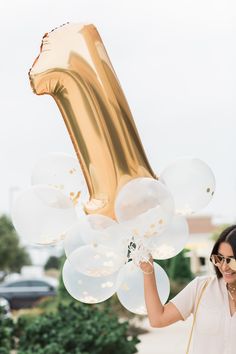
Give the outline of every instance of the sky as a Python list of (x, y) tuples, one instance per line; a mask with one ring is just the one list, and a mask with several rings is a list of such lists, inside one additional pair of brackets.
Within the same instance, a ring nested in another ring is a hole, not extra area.
[(0, 69), (0, 102), (1, 106), (0, 153), (1, 178), (0, 189), (0, 213), (10, 213), (12, 203), (19, 192), (29, 187), (32, 167), (41, 157), (53, 152), (63, 152), (74, 154), (73, 148), (60, 113), (53, 99), (49, 96), (38, 96), (33, 93), (29, 85), (28, 72), (39, 52), (42, 37), (45, 33), (66, 22), (93, 23), (98, 29), (128, 101), (145, 150), (153, 170), (159, 175), (164, 168), (178, 157), (189, 156), (200, 158), (210, 166), (216, 178), (216, 192), (212, 202), (201, 212), (218, 218), (236, 220), (236, 77), (236, 1), (202, 0), (197, 1), (185, 0), (121, 0), (117, 1), (97, 0), (56, 0), (9, 1), (0, 0), (0, 28), (1, 32)]

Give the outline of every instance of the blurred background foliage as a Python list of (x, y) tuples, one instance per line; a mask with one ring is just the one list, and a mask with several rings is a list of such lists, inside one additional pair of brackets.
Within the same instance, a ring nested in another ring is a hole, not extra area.
[(191, 270), (190, 262), (190, 258), (186, 257), (186, 253), (190, 251), (187, 249), (183, 249), (179, 254), (172, 258), (164, 260), (162, 260), (154, 261), (157, 263), (165, 270), (169, 278), (170, 282), (170, 294), (168, 300), (169, 300), (175, 296), (180, 291), (194, 278), (194, 275)]
[(31, 264), (30, 256), (29, 255), (24, 247), (20, 246), (19, 238), (9, 218), (5, 215), (0, 217), (0, 270), (4, 276), (10, 273), (15, 272), (20, 272), (22, 266)]
[(21, 315), (15, 322), (12, 319), (0, 317), (0, 354), (10, 354), (13, 349), (17, 350), (18, 354), (85, 354), (108, 354), (112, 353), (117, 354), (131, 354), (137, 352), (136, 346), (139, 341), (136, 335), (129, 334), (129, 325), (128, 321), (120, 322), (118, 317), (113, 313), (111, 308), (107, 307), (103, 309), (96, 306), (85, 305), (75, 301), (73, 302), (56, 304), (55, 311), (46, 311), (39, 316), (38, 313), (29, 315)]
[(216, 241), (221, 233), (228, 227), (231, 225), (229, 224), (223, 224), (219, 226), (218, 226), (216, 230), (212, 233), (212, 235), (211, 239), (214, 241)]

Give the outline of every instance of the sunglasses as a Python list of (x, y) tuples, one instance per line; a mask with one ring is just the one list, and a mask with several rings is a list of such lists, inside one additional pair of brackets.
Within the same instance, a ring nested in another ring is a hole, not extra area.
[(236, 259), (233, 257), (225, 257), (221, 255), (219, 255), (213, 254), (210, 258), (211, 262), (216, 266), (221, 266), (225, 260), (226, 263), (231, 269), (232, 270), (236, 271)]

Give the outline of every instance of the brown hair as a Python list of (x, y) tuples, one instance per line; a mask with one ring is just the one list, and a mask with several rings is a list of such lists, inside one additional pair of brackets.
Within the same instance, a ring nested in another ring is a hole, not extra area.
[[(226, 228), (219, 236), (213, 247), (211, 254), (218, 254), (219, 247), (222, 242), (225, 242), (229, 244), (232, 248), (235, 259), (236, 257), (236, 225), (232, 225), (232, 226)], [(221, 279), (222, 275), (218, 268), (219, 267), (214, 266), (217, 277)]]

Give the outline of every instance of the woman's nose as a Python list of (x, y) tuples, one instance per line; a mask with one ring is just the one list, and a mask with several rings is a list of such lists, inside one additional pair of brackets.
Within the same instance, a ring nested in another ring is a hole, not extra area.
[(223, 260), (223, 262), (221, 266), (222, 270), (224, 270), (224, 271), (229, 269), (229, 267), (226, 261), (227, 260)]

